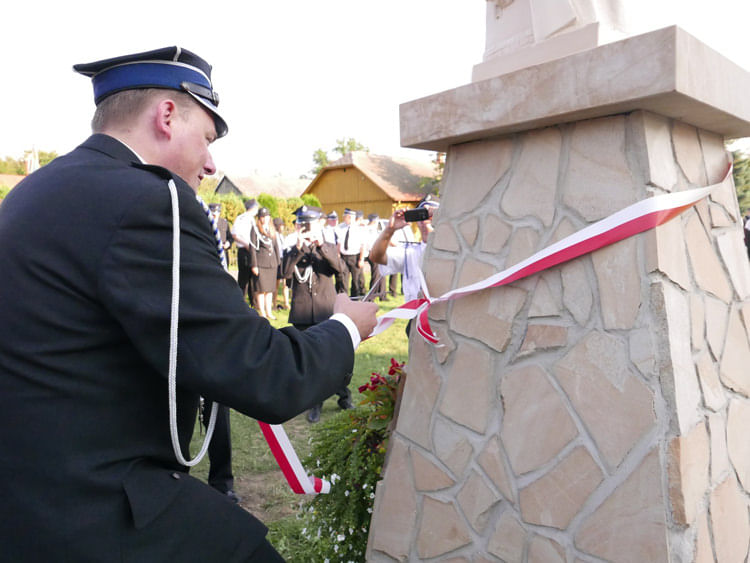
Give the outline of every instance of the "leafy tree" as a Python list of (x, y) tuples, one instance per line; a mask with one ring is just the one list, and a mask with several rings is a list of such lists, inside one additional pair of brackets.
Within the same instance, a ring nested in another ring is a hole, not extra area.
[(266, 207), (269, 211), (271, 217), (279, 217), (279, 207), (277, 198), (269, 194), (265, 193), (260, 193), (257, 198), (256, 198), (260, 207)]
[(733, 177), (739, 203), (740, 211), (744, 213), (745, 211), (750, 210), (750, 155), (739, 151), (733, 151)]
[(327, 152), (322, 149), (317, 149), (313, 154), (313, 161), (315, 165), (311, 170), (312, 173), (316, 175), (326, 166), (330, 163), (329, 158)]
[(56, 151), (38, 151), (38, 155), (40, 167), (47, 164), (59, 156)]
[(354, 139), (355, 138), (347, 138), (337, 139), (336, 144), (333, 151), (338, 152), (341, 158), (349, 152), (362, 151), (369, 152), (369, 148), (363, 145)]
[(21, 175), (25, 174), (25, 165), (23, 160), (15, 159), (7, 155), (4, 159), (0, 160), (0, 174), (8, 174)]
[[(341, 157), (345, 156), (348, 152), (361, 151), (369, 152), (369, 148), (361, 144), (355, 139), (351, 137), (338, 139), (336, 140), (336, 144), (331, 150), (336, 153)], [(320, 149), (315, 150), (312, 157), (315, 164), (311, 171), (312, 173), (317, 175), (324, 167), (331, 163), (328, 155), (328, 151), (318, 148)]]

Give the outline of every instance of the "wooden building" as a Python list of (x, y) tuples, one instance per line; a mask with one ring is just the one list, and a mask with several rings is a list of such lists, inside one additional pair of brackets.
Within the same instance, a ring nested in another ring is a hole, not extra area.
[(418, 203), (426, 193), (434, 193), (436, 186), (435, 178), (437, 174), (432, 163), (409, 159), (375, 155), (362, 151), (355, 151), (332, 163), (322, 169), (305, 190), (304, 194), (311, 193), (318, 197), (325, 212), (336, 211), (340, 218), (345, 208), (360, 210), (367, 216), (371, 213), (376, 213), (383, 218), (390, 217), (394, 208), (403, 204), (412, 207)]

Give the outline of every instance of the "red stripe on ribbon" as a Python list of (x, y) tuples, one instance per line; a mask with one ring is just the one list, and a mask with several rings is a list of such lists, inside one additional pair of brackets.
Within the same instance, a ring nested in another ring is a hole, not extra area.
[(305, 494), (305, 491), (298, 477), (294, 471), (276, 435), (273, 431), (269, 424), (259, 421), (258, 422), (261, 430), (269, 446), (271, 451), (291, 488), (297, 494)]

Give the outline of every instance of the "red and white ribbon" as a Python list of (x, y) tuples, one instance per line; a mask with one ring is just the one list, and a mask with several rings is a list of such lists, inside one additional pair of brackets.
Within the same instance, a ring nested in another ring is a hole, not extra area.
[(515, 265), (478, 282), (452, 290), (437, 298), (430, 298), (423, 276), (421, 282), (425, 297), (413, 300), (379, 317), (378, 322), (370, 337), (375, 336), (389, 327), (396, 318), (409, 319), (417, 317), (416, 329), (428, 342), (437, 343), (438, 339), (431, 329), (428, 318), (429, 307), (436, 303), (455, 299), (488, 288), (502, 286), (524, 278), (665, 223), (702, 199), (730, 178), (732, 168), (730, 164), (724, 177), (720, 182), (706, 187), (656, 196), (636, 203), (580, 230), (540, 251), (527, 259)]
[[(379, 317), (375, 328), (368, 338), (375, 336), (388, 328), (397, 319), (411, 319), (417, 316), (416, 329), (428, 342), (437, 343), (438, 339), (432, 331), (428, 319), (429, 307), (435, 303), (457, 299), (484, 289), (506, 285), (665, 223), (705, 197), (713, 190), (728, 180), (731, 174), (731, 163), (722, 181), (707, 187), (660, 195), (638, 202), (555, 243), (515, 265), (476, 283), (452, 290), (439, 297), (431, 298), (421, 271), (419, 272), (424, 297), (410, 301)], [(293, 491), (299, 494), (327, 493), (330, 489), (330, 482), (306, 474), (282, 426), (259, 422), (262, 431), (281, 469)]]
[(308, 475), (305, 471), (286, 433), (281, 425), (272, 425), (258, 421), (261, 430), (276, 460), (292, 490), (298, 494), (309, 494), (328, 493), (330, 489), (330, 483), (320, 478)]

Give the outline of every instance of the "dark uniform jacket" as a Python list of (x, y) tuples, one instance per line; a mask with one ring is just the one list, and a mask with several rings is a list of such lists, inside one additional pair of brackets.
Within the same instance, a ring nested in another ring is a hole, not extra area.
[[(0, 561), (97, 561), (236, 561), (248, 556), (267, 531), (261, 523), (223, 495), (189, 475), (175, 459), (169, 435), (167, 383), (172, 254), (171, 208), (166, 169), (141, 165), (131, 151), (110, 136), (94, 135), (71, 153), (55, 160), (20, 183), (0, 206), (0, 472)], [(177, 373), (179, 437), (186, 456), (200, 394), (265, 422), (280, 423), (328, 397), (345, 382), (355, 357), (347, 329), (333, 320), (302, 333), (290, 327), (279, 332), (249, 309), (234, 279), (221, 268), (211, 226), (191, 187), (175, 176), (180, 208), (181, 278)]]
[(281, 261), (278, 255), (276, 240), (272, 237), (266, 237), (268, 244), (259, 236), (259, 232), (255, 228), (251, 230), (250, 253), (250, 262), (251, 268), (256, 267), (269, 269), (271, 268), (276, 269)]
[[(293, 245), (285, 254), (284, 265), (284, 277), (292, 277), (292, 295), (289, 322), (300, 325), (310, 325), (319, 323), (331, 316), (336, 295), (335, 287), (332, 277), (344, 269), (337, 247), (330, 243), (325, 243), (313, 249), (303, 246), (302, 250)], [(312, 270), (308, 281), (301, 282), (294, 271), (296, 265), (299, 274), (304, 276), (307, 267), (311, 266)]]

